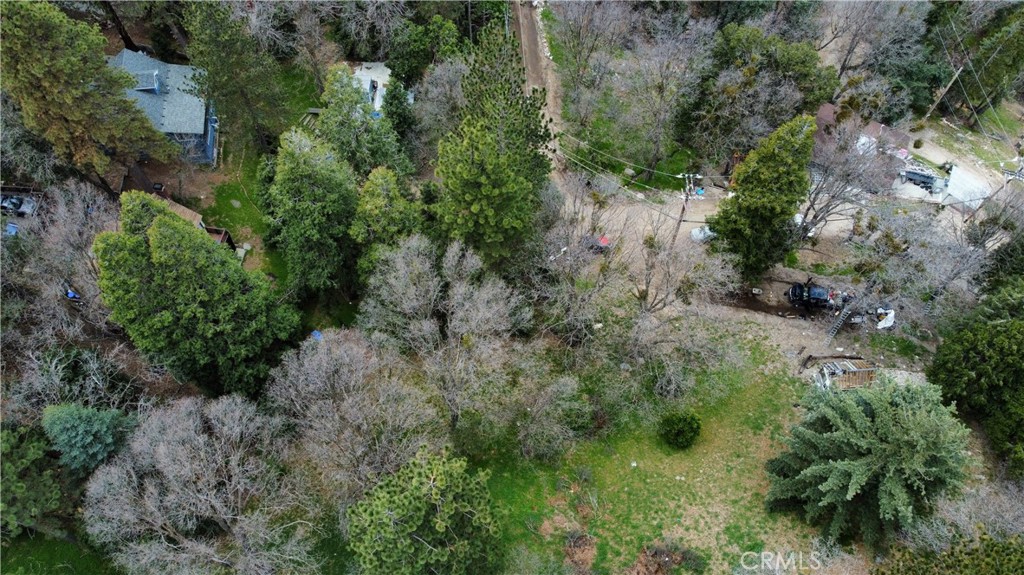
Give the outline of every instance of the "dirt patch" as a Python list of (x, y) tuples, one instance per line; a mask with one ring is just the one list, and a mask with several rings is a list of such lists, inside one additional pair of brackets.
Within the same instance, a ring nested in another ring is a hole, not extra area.
[(572, 568), (574, 573), (580, 575), (586, 575), (591, 573), (591, 568), (596, 557), (596, 538), (586, 533), (575, 532), (571, 532), (567, 537), (565, 548), (566, 561)]
[(579, 524), (573, 520), (568, 518), (560, 512), (556, 511), (553, 516), (544, 520), (537, 531), (546, 539), (554, 535), (567, 533), (571, 531), (580, 529)]

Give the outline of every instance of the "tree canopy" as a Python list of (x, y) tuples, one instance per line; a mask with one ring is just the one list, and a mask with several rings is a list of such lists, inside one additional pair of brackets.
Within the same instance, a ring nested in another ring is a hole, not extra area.
[(300, 129), (294, 129), (281, 135), (281, 143), (275, 163), (276, 172), (273, 182), (265, 191), (265, 204), (268, 210), (268, 219), (274, 231), (275, 240), (283, 249), (288, 266), (290, 284), (298, 289), (318, 291), (339, 286), (346, 268), (355, 255), (348, 240), (349, 227), (353, 220), (357, 193), (354, 173), (346, 163), (337, 159), (337, 154), (326, 144)]
[(466, 460), (434, 455), (422, 450), (415, 458), (375, 487), (366, 497), (348, 510), (350, 544), (364, 573), (371, 575), (414, 575), (422, 573), (448, 573), (453, 575), (485, 573), (498, 564), (497, 548), (499, 529), (496, 515), (486, 483), (489, 473), (482, 471), (474, 474), (468, 471)]
[(58, 156), (86, 171), (101, 175), (110, 167), (111, 160), (129, 166), (143, 154), (167, 160), (173, 153), (173, 147), (164, 135), (160, 134), (133, 101), (127, 98), (125, 90), (134, 86), (134, 78), (107, 65), (103, 52), (106, 40), (97, 27), (68, 18), (58, 7), (48, 2), (29, 2), (17, 1), (4, 4), (2, 27), (4, 46), (0, 65), (4, 71), (4, 91), (14, 98), (20, 108), (26, 126), (44, 137), (53, 147)]
[(192, 65), (200, 70), (192, 79), (198, 95), (210, 99), (216, 107), (219, 118), (243, 140), (254, 141), (259, 148), (269, 152), (282, 126), (282, 111), (285, 107), (283, 94), (277, 81), (279, 75), (277, 62), (260, 48), (257, 39), (251, 36), (241, 20), (232, 18), (231, 9), (227, 3), (211, 2), (191, 2), (184, 6), (184, 25), (189, 34), (187, 53)]
[(404, 176), (412, 172), (412, 165), (405, 153), (388, 116), (375, 117), (374, 108), (368, 100), (368, 87), (357, 86), (346, 64), (331, 69), (323, 96), (325, 106), (316, 127), (317, 135), (329, 143), (340, 156), (338, 160), (347, 161), (360, 179), (364, 178), (376, 167), (385, 166)]
[(941, 405), (940, 389), (927, 384), (902, 386), (887, 382), (873, 387), (840, 392), (814, 390), (802, 403), (807, 413), (785, 441), (789, 449), (766, 464), (771, 484), (766, 499), (769, 509), (797, 508), (808, 522), (821, 525), (824, 535), (837, 540), (860, 535), (869, 546), (883, 548), (904, 527), (930, 512), (931, 505), (940, 495), (957, 491), (964, 480), (968, 429), (956, 420), (954, 408)]
[(815, 124), (811, 116), (800, 116), (783, 125), (758, 145), (736, 169), (734, 195), (722, 201), (719, 212), (708, 219), (710, 229), (718, 235), (715, 240), (723, 249), (737, 255), (739, 271), (746, 281), (757, 281), (773, 266), (782, 261), (794, 242), (793, 218), (802, 202), (806, 199), (810, 184), (809, 167), (813, 148)]
[(49, 405), (43, 412), (42, 425), (54, 448), (61, 452), (61, 463), (75, 471), (88, 473), (104, 462), (118, 447), (128, 429), (129, 422), (123, 413), (115, 409), (97, 409), (74, 404)]
[(2, 449), (2, 473), (4, 484), (0, 501), (0, 527), (4, 535), (17, 536), (24, 527), (45, 531), (52, 530), (47, 514), (60, 508), (61, 491), (53, 468), (46, 456), (47, 444), (45, 437), (35, 429), (27, 427), (20, 428), (0, 430), (0, 445)]
[(112, 311), (112, 319), (123, 326), (136, 346), (181, 374), (211, 388), (254, 392), (267, 372), (268, 355), (276, 343), (290, 336), (299, 319), (291, 306), (280, 302), (266, 279), (260, 275), (243, 270), (232, 252), (213, 242), (206, 233), (170, 212), (158, 199), (140, 192), (122, 194), (121, 231), (100, 233), (94, 244), (100, 275), (99, 283), (103, 299)]
[(982, 301), (967, 325), (947, 336), (938, 347), (933, 362), (926, 372), (930, 381), (941, 387), (945, 398), (962, 406), (980, 418), (996, 451), (1008, 459), (1011, 474), (1024, 476), (1024, 313), (1020, 305), (1024, 298), (1024, 277), (1018, 276)]

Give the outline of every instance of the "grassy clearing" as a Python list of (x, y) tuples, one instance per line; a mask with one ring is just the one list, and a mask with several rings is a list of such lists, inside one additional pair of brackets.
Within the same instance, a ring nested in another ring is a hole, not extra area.
[(728, 572), (744, 551), (777, 550), (808, 550), (815, 531), (789, 515), (769, 515), (762, 502), (769, 483), (763, 469), (765, 461), (780, 450), (787, 423), (795, 419), (793, 406), (804, 391), (803, 383), (779, 373), (766, 373), (760, 368), (768, 357), (756, 354), (749, 369), (716, 371), (698, 380), (697, 396), (706, 396), (701, 386), (714, 384), (727, 396), (696, 407), (703, 421), (703, 433), (691, 449), (676, 452), (659, 440), (653, 430), (640, 426), (620, 431), (604, 440), (585, 443), (568, 456), (558, 470), (535, 465), (507, 463), (494, 467), (491, 486), (493, 496), (508, 509), (507, 539), (539, 552), (558, 555), (567, 529), (579, 526), (596, 539), (594, 573), (619, 573), (635, 561), (643, 546), (665, 535), (676, 536), (685, 546), (697, 549), (709, 557), (712, 573)]
[(869, 345), (873, 350), (883, 353), (893, 353), (898, 356), (913, 360), (928, 356), (930, 352), (928, 349), (911, 339), (891, 334), (884, 334), (874, 333), (869, 336)]
[(12, 575), (112, 575), (119, 573), (107, 559), (97, 552), (87, 547), (65, 541), (48, 539), (41, 536), (32, 537), (22, 536), (4, 545), (1, 551), (0, 572)]
[[(1001, 141), (1006, 137), (1013, 138), (1024, 130), (1024, 123), (1005, 103), (997, 108), (988, 110), (980, 116), (980, 130), (971, 130), (965, 127), (959, 129), (948, 125), (939, 120), (929, 122), (929, 127), (934, 130), (936, 143), (947, 150), (960, 150), (968, 152), (994, 169), (998, 169), (998, 163), (1015, 157), (1016, 153), (1012, 146), (1013, 141)], [(991, 135), (1000, 141), (991, 139), (986, 134)]]

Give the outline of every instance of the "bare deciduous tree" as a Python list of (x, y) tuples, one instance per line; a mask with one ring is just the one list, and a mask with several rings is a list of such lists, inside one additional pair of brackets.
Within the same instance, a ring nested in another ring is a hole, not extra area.
[(401, 358), (394, 356), (380, 357), (381, 351), (371, 346), (356, 330), (328, 330), (318, 339), (307, 339), (298, 350), (285, 354), (279, 367), (272, 372), (268, 393), (273, 402), (295, 420), (301, 432), (301, 451), (314, 462), (322, 480), (341, 501), (349, 502), (374, 486), (382, 476), (392, 473), (409, 460), (423, 447), (440, 448), (443, 443), (444, 430), (427, 393), (408, 381), (411, 374)]
[(316, 2), (295, 3), (296, 14), (294, 19), (296, 28), (294, 45), (297, 55), (297, 61), (312, 74), (317, 86), (318, 92), (322, 93), (326, 84), (328, 70), (340, 57), (340, 49), (335, 43), (327, 39), (326, 35), (327, 29), (323, 23), (326, 17), (333, 13), (333, 7), (330, 3)]
[[(89, 185), (70, 181), (60, 188), (51, 188), (37, 198), (37, 210), (33, 217), (20, 219), (18, 236), (5, 238), (0, 249), (4, 303), (4, 352), (5, 362), (18, 353), (24, 354), (60, 342), (80, 340), (85, 336), (85, 325), (90, 324), (101, 332), (108, 329), (109, 310), (102, 304), (97, 283), (98, 273), (91, 255), (91, 246), (96, 234), (116, 223), (116, 212), (108, 200)], [(68, 289), (76, 292), (77, 298), (69, 299)]]
[(385, 254), (370, 281), (369, 296), (362, 305), (360, 323), (370, 334), (371, 340), (415, 352), (422, 360), (428, 383), (436, 390), (447, 411), (450, 431), (455, 431), (464, 410), (487, 407), (482, 394), (496, 394), (508, 379), (505, 368), (507, 362), (506, 343), (511, 334), (529, 323), (530, 313), (522, 297), (497, 278), (483, 273), (482, 261), (458, 242), (449, 245), (438, 266), (434, 250), (427, 239), (413, 235)]
[(131, 574), (192, 574), (220, 570), (255, 575), (270, 573), (315, 573), (318, 565), (311, 554), (311, 525), (292, 514), (299, 496), (269, 460), (281, 456), (281, 421), (258, 413), (255, 405), (235, 395), (208, 402), (198, 398), (182, 399), (149, 414), (133, 433), (126, 451), (94, 473), (87, 486), (84, 517), (89, 535), (112, 550), (115, 563)]
[(816, 47), (819, 51), (835, 43), (837, 66), (840, 78), (844, 78), (848, 72), (859, 69), (869, 62), (900, 55), (893, 52), (906, 43), (915, 44), (925, 31), (924, 18), (929, 9), (929, 5), (907, 1), (871, 1), (865, 2), (843, 1), (828, 4), (822, 11), (823, 29), (827, 30)]
[[(356, 42), (357, 51), (368, 56), (379, 57), (386, 53), (396, 35), (404, 24), (408, 11), (405, 0), (357, 0), (339, 3), (339, 19), (348, 35)], [(370, 53), (371, 40), (377, 43), (378, 49), (376, 53)]]
[(152, 382), (156, 377), (136, 377), (128, 374), (135, 352), (121, 344), (100, 354), (94, 351), (67, 347), (54, 347), (44, 351), (31, 350), (24, 360), (18, 377), (9, 381), (5, 393), (4, 411), (6, 416), (24, 423), (36, 423), (46, 406), (73, 403), (101, 409), (118, 409), (128, 413), (145, 413), (155, 404), (155, 398), (146, 392), (143, 384)]
[(553, 3), (551, 7), (558, 21), (553, 31), (565, 53), (567, 65), (563, 75), (569, 94), (576, 93), (583, 85), (594, 86), (591, 66), (593, 57), (599, 52), (606, 52), (618, 47), (625, 41), (630, 34), (633, 24), (633, 9), (628, 3), (618, 2), (593, 2), (579, 0)]
[(446, 135), (458, 127), (466, 101), (462, 89), (462, 78), (468, 73), (469, 67), (462, 59), (449, 59), (430, 68), (424, 77), (416, 86), (413, 110), (417, 120), (417, 130), (416, 139), (419, 152), (417, 162), (423, 166), (436, 156), (438, 142)]
[(801, 212), (802, 223), (798, 231), (801, 242), (808, 238), (831, 218), (848, 217), (858, 210), (865, 207), (868, 199), (874, 194), (887, 194), (900, 164), (895, 157), (884, 152), (885, 144), (863, 136), (859, 122), (848, 121), (832, 128), (816, 140), (812, 162), (812, 185), (808, 193), (808, 199)]
[[(544, 303), (546, 310), (543, 327), (571, 347), (583, 346), (592, 338), (598, 301), (607, 288), (618, 281), (623, 267), (622, 261), (627, 250), (621, 242), (629, 225), (629, 218), (622, 202), (614, 202), (612, 197), (616, 190), (608, 180), (579, 173), (561, 174), (563, 192), (567, 195), (562, 204), (558, 219), (546, 235), (542, 258), (537, 267), (540, 276), (533, 283), (536, 287), (536, 297)], [(603, 236), (610, 244), (602, 250), (599, 244)]]
[(936, 503), (936, 514), (919, 522), (900, 535), (903, 540), (914, 547), (937, 553), (947, 550), (958, 535), (972, 539), (980, 535), (981, 528), (990, 536), (1001, 538), (1024, 534), (1024, 482), (1000, 479), (978, 485), (956, 499), (943, 499)]
[(622, 99), (629, 103), (630, 112), (621, 117), (626, 131), (640, 136), (629, 140), (634, 150), (628, 150), (631, 156), (641, 158), (648, 179), (653, 175), (652, 171), (665, 156), (674, 118), (683, 99), (694, 96), (702, 76), (710, 63), (710, 47), (714, 39), (715, 27), (712, 20), (693, 20), (682, 34), (667, 28), (657, 30), (650, 43), (642, 43), (634, 49), (625, 72), (618, 77), (621, 81), (617, 89), (622, 95)]

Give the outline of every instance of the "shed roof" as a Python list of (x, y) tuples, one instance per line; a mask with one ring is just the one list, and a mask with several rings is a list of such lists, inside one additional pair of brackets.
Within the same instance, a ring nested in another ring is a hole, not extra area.
[(206, 114), (206, 106), (204, 100), (190, 93), (194, 86), (191, 78), (197, 71), (195, 67), (181, 65), (167, 64), (141, 53), (125, 49), (107, 61), (110, 65), (128, 71), (136, 80), (136, 85), (126, 91), (126, 95), (135, 101), (159, 131), (169, 134), (204, 134)]
[(160, 201), (164, 203), (170, 211), (188, 221), (198, 228), (203, 228), (205, 227), (202, 221), (202, 215), (186, 207), (165, 198), (155, 197)]

